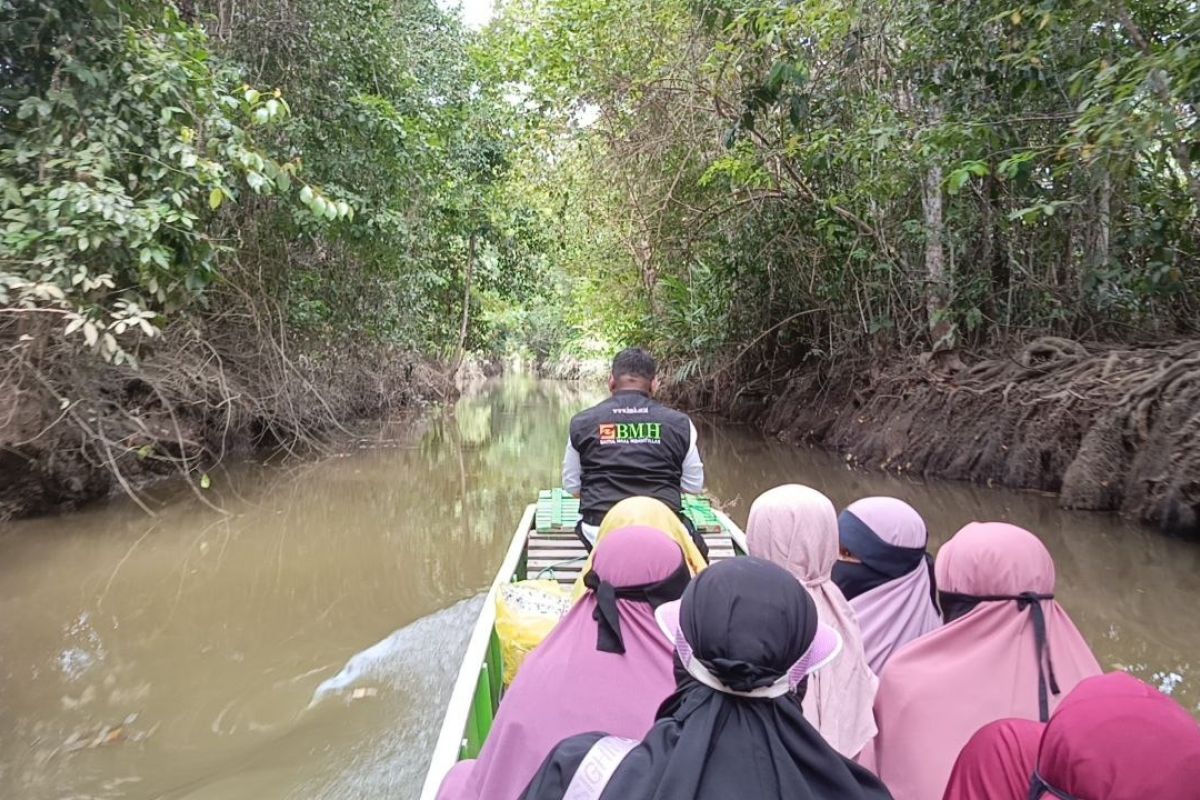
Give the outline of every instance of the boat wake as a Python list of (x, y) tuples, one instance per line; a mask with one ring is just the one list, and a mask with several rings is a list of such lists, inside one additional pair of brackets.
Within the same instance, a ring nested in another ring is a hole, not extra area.
[(220, 768), (154, 795), (173, 800), (258, 800), (264, 796), (302, 800), (407, 800), (418, 797), (431, 752), (467, 642), (483, 600), (482, 595), (421, 618), (352, 656), (340, 671), (317, 686), (309, 702), (286, 732), (236, 756)]
[(352, 697), (356, 690), (371, 690), (382, 684), (394, 689), (407, 690), (414, 681), (448, 687), (452, 684), (458, 665), (457, 660), (446, 659), (446, 653), (459, 651), (464, 647), (480, 608), (482, 597), (476, 597), (459, 603), (413, 622), (351, 657), (340, 671), (316, 686), (308, 710), (333, 697)]
[(364, 798), (399, 800), (418, 797), (428, 762), (470, 633), (482, 605), (483, 596), (461, 602), (410, 624), (350, 658), (341, 671), (319, 684), (304, 715), (323, 729), (344, 725), (357, 709), (378, 718), (339, 749), (347, 755), (299, 784), (288, 796), (297, 800), (318, 797), (328, 800), (357, 800)]

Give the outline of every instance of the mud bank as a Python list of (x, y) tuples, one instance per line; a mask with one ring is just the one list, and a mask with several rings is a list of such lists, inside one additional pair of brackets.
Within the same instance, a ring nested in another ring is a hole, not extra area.
[(845, 454), (856, 465), (928, 477), (1055, 492), (1066, 508), (1116, 511), (1171, 532), (1200, 535), (1200, 341), (1173, 342), (1137, 348), (1079, 344), (1065, 339), (1043, 338), (1013, 352), (967, 364), (959, 357), (914, 360), (873, 374), (843, 375), (800, 369), (776, 383), (775, 391), (727, 410), (733, 416), (751, 420), (785, 441), (810, 443)]
[(377, 348), (296, 342), (281, 348), (280, 340), (251, 335), (229, 337), (225, 341), (183, 327), (167, 331), (136, 367), (116, 366), (66, 347), (44, 347), (45, 339), (0, 336), (17, 357), (0, 376), (0, 521), (48, 512), (69, 510), (116, 492), (137, 495), (138, 490), (165, 478), (182, 478), (202, 487), (205, 472), (224, 460), (264, 452), (311, 453), (346, 425), (446, 398), (456, 391), (443, 369), (408, 354)]

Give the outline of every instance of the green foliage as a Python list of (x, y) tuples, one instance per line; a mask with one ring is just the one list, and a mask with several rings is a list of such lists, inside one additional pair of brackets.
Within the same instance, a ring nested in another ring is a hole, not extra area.
[(0, 158), (0, 308), (60, 315), (67, 334), (117, 360), (179, 314), (219, 318), (225, 288), (268, 300), (303, 338), (390, 344), (448, 357), (462, 349), (528, 353), (540, 359), (631, 341), (647, 343), (699, 372), (733, 362), (777, 365), (889, 347), (979, 344), (1031, 332), (1122, 336), (1194, 329), (1200, 280), (1194, 269), (1200, 200), (1199, 19), (1189, 2), (998, 2), (868, 4), (846, 0), (740, 3), (685, 0), (511, 0), (482, 35), (467, 31), (434, 0), (267, 0), (133, 3), (116, 0), (0, 0), (5, 20)]
[[(535, 273), (545, 254), (539, 211), (508, 190), (508, 175), (524, 129), (520, 112), (482, 82), (488, 66), (456, 18), (431, 0), (398, 4), (383, 0), (251, 0), (228, 12), (222, 3), (209, 3), (210, 25), (240, 62), (257, 64), (261, 81), (282, 87), (294, 117), (280, 136), (280, 145), (302, 156), (306, 174), (338, 200), (329, 200), (316, 191), (300, 198), (315, 214), (344, 220), (316, 238), (309, 226), (274, 217), (262, 246), (268, 274), (294, 325), (307, 332), (367, 338), (439, 355), (449, 355), (457, 344), (464, 298), (470, 302), (466, 346), (482, 350), (503, 350), (487, 316), (476, 313), (484, 299), (515, 307), (536, 297)], [(308, 237), (303, 269), (279, 269), (295, 258), (296, 229)], [(469, 294), (466, 284), (473, 267), (475, 273)]]
[[(500, 79), (522, 85), (527, 101), (545, 109), (559, 185), (572, 181), (559, 217), (571, 221), (565, 268), (578, 279), (578, 295), (600, 319), (590, 327), (650, 341), (691, 369), (711, 369), (753, 350), (741, 366), (863, 353), (868, 348), (981, 343), (1038, 332), (1099, 337), (1195, 330), (1200, 286), (1195, 270), (1200, 199), (1198, 88), (1200, 84), (1199, 16), (1189, 2), (998, 2), (864, 4), (847, 0), (765, 3), (524, 0), (508, 4), (493, 31)], [(575, 122), (585, 106), (596, 122), (582, 131)]]
[(120, 6), (83, 4), (7, 3), (4, 12), (28, 22), (8, 28), (16, 38), (40, 18), (39, 38), (3, 49), (16, 55), (7, 65), (15, 77), (4, 92), (0, 112), (7, 120), (0, 138), (0, 218), (3, 222), (0, 256), (0, 304), (64, 311), (67, 335), (78, 335), (107, 358), (119, 361), (129, 358), (121, 337), (155, 335), (160, 317), (192, 304), (216, 277), (220, 244), (210, 226), (220, 207), (250, 194), (289, 194), (298, 162), (278, 159), (258, 142), (288, 116), (288, 106), (278, 92), (264, 93), (244, 85), (238, 69), (212, 54), (203, 30), (182, 21), (172, 5), (127, 9)]
[[(131, 359), (142, 341), (182, 314), (219, 320), (229, 297), (239, 295), (280, 307), (289, 325), (309, 338), (391, 344), (444, 356), (457, 345), (464, 301), (475, 311), (484, 298), (514, 308), (543, 296), (537, 272), (546, 265), (545, 211), (507, 188), (511, 165), (526, 130), (521, 111), (480, 82), (487, 64), (455, 17), (430, 0), (399, 4), (383, 0), (251, 0), (245, 3), (0, 0), (4, 21), (4, 125), (0, 146), (0, 308), (61, 316), (65, 332), (112, 361)], [(468, 312), (467, 346), (500, 349), (486, 316)]]

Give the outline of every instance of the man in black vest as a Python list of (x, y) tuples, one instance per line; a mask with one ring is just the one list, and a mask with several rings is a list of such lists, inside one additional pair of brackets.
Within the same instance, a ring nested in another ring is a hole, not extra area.
[(699, 493), (704, 485), (703, 465), (698, 451), (696, 428), (685, 414), (658, 404), (651, 397), (658, 385), (655, 360), (641, 348), (629, 348), (615, 357), (609, 382), (610, 398), (576, 415), (571, 422), (563, 465), (562, 488), (580, 498), (581, 521), (576, 531), (590, 551), (604, 515), (616, 502), (631, 496), (650, 496), (663, 502), (681, 516), (702, 554), (707, 554), (707, 547), (689, 520), (681, 514), (682, 492)]

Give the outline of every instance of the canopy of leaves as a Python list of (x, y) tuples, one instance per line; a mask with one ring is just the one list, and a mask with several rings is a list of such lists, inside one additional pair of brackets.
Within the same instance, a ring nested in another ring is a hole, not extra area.
[(580, 298), (609, 332), (654, 343), (688, 370), (711, 371), (753, 352), (744, 362), (788, 367), (809, 356), (831, 357), (896, 347), (982, 344), (1039, 333), (1121, 338), (1195, 331), (1200, 287), (1195, 266), (1200, 200), (1200, 47), (1200, 18), (1191, 2), (1059, 2), (802, 0), (796, 2), (512, 0), (489, 33), (498, 75), (540, 108), (556, 135), (554, 184), (573, 243), (566, 266), (579, 282)]
[[(279, 304), (292, 328), (309, 336), (395, 344), (432, 355), (447, 354), (458, 338), (462, 305), (517, 308), (544, 289), (538, 275), (546, 260), (545, 216), (506, 180), (523, 134), (522, 111), (487, 89), (468, 32), (432, 0), (398, 3), (377, 0), (273, 0), (134, 3), (117, 0), (2, 0), (4, 84), (0, 96), (0, 305), (9, 313), (60, 314), (66, 334), (110, 360), (128, 360), (178, 314), (221, 317), (224, 285)], [(468, 314), (468, 344), (487, 350), (496, 339), (485, 329), (494, 315)], [(469, 292), (464, 280), (473, 240), (479, 255), (478, 274)]]

